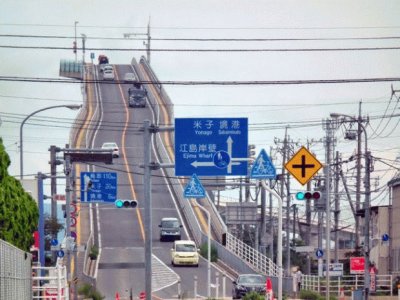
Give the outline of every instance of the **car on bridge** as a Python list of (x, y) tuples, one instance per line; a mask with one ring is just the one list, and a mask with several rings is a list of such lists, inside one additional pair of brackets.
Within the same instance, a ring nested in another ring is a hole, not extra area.
[(265, 297), (266, 289), (266, 277), (262, 275), (258, 274), (242, 274), (237, 277), (237, 279), (233, 281), (232, 296), (233, 299), (243, 298), (247, 293), (255, 292)]
[(119, 148), (117, 144), (113, 142), (104, 142), (101, 148), (107, 150), (112, 150), (112, 153), (113, 157), (119, 157)]
[(193, 265), (197, 267), (199, 266), (199, 250), (198, 250), (194, 241), (188, 240), (175, 240), (173, 246), (171, 250), (171, 263), (173, 266), (180, 265)]
[(159, 223), (160, 233), (160, 241), (169, 240), (180, 240), (181, 238), (181, 230), (182, 226), (177, 218), (169, 217), (165, 217), (167, 218), (162, 218), (160, 224)]

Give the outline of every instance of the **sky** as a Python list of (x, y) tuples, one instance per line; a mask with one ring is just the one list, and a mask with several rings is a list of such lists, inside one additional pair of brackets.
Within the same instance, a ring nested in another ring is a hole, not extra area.
[[(392, 115), (400, 113), (399, 96), (400, 80), (362, 83), (323, 83), (327, 80), (346, 80), (380, 78), (400, 78), (400, 40), (399, 1), (258, 1), (230, 0), (108, 1), (44, 0), (30, 1), (2, 0), (0, 4), (0, 115), (1, 119), (0, 134), (11, 158), (10, 175), (19, 176), (19, 128), (23, 119), (36, 110), (53, 105), (82, 103), (80, 85), (72, 83), (43, 83), (8, 81), (3, 79), (14, 76), (24, 78), (58, 78), (59, 60), (76, 58), (71, 49), (76, 27), (79, 48), (82, 34), (87, 36), (86, 47), (101, 49), (87, 51), (85, 60), (89, 60), (89, 52), (106, 54), (114, 64), (129, 64), (133, 56), (137, 60), (146, 53), (143, 43), (149, 20), (151, 27), (151, 66), (161, 81), (215, 82), (231, 84), (179, 85), (166, 85), (165, 89), (174, 103), (175, 117), (247, 117), (250, 125), (249, 143), (256, 145), (257, 153), (262, 149), (268, 151), (284, 139), (285, 129), (293, 142), (293, 151), (311, 141), (310, 148), (321, 162), (325, 161), (322, 120), (329, 118), (330, 113), (341, 113), (356, 116), (362, 101), (362, 115), (371, 119), (367, 126), (368, 146), (374, 158), (372, 205), (388, 204), (387, 182), (398, 172), (400, 155), (400, 118)], [(77, 113), (61, 107), (38, 114), (24, 125), (24, 175), (28, 178), (39, 172), (49, 172), (49, 146), (53, 144), (62, 147), (68, 142), (69, 126)], [(356, 142), (343, 140), (344, 128), (343, 124), (335, 131), (338, 149), (346, 160), (354, 151)], [(69, 49), (28, 49), (15, 46), (64, 47)], [(354, 176), (354, 164), (344, 164), (344, 169), (350, 177)], [(308, 80), (324, 82), (316, 84), (293, 84)], [(124, 33), (136, 33), (129, 39), (123, 39)], [(277, 156), (277, 168), (280, 173), (281, 158)], [(54, 38), (23, 37), (35, 35)], [(293, 188), (301, 190), (301, 186), (294, 183)], [(276, 84), (286, 80), (292, 84)], [(78, 50), (78, 60), (83, 54)]]

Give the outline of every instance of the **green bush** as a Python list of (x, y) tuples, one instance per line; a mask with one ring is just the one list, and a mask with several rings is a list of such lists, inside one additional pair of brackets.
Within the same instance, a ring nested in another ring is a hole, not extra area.
[(86, 298), (90, 298), (94, 300), (101, 300), (105, 298), (105, 297), (100, 294), (93, 286), (87, 283), (85, 283), (78, 287), (78, 293), (79, 295), (83, 295)]
[[(207, 259), (208, 255), (208, 247), (207, 243), (205, 243), (201, 245), (200, 250), (200, 255)], [(211, 262), (217, 262), (218, 258), (218, 252), (216, 248), (212, 245), (211, 246)]]
[[(317, 293), (317, 292), (309, 290), (301, 290), (299, 295), (300, 299), (315, 300), (324, 300), (327, 298), (324, 296), (322, 296)], [(330, 295), (329, 300), (336, 300), (338, 299), (334, 296)]]
[(265, 300), (265, 296), (263, 296), (259, 294), (258, 293), (253, 291), (254, 292), (247, 293), (243, 298), (243, 300)]
[(98, 247), (94, 245), (93, 247), (92, 245), (92, 247), (89, 254), (89, 258), (93, 260), (97, 259), (99, 252)]

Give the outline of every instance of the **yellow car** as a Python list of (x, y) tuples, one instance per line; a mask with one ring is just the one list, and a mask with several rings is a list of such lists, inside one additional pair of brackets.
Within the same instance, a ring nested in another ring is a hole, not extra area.
[(193, 265), (197, 267), (198, 267), (199, 263), (199, 255), (198, 250), (195, 243), (193, 241), (189, 240), (175, 240), (173, 246), (171, 250), (171, 263), (173, 266), (178, 265)]

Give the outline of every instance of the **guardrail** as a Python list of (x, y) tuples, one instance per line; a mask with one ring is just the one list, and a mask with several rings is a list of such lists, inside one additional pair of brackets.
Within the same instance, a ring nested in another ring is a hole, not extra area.
[[(67, 276), (66, 267), (59, 265), (55, 267), (32, 267), (32, 288), (33, 294), (30, 299), (46, 299), (69, 300), (69, 289), (67, 280)], [(3, 299), (21, 299), (19, 298), (0, 298)]]
[(0, 299), (11, 299), (28, 300), (32, 299), (32, 271), (31, 267), (32, 255), (0, 239)]
[[(364, 274), (357, 274), (355, 275), (346, 275), (338, 277), (330, 277), (329, 293), (340, 295), (342, 289), (345, 294), (350, 295), (353, 290), (363, 289), (364, 283)], [(302, 275), (302, 289), (311, 290), (315, 291), (322, 294), (325, 294), (327, 289), (326, 282), (326, 278), (313, 275)], [(376, 293), (389, 295), (393, 297), (393, 275), (382, 275), (376, 274)]]

